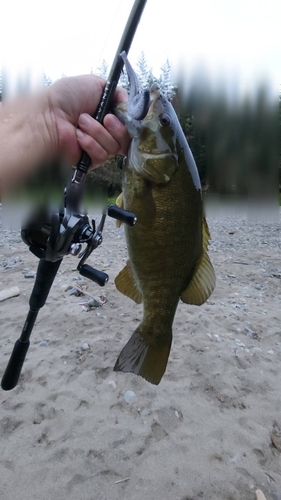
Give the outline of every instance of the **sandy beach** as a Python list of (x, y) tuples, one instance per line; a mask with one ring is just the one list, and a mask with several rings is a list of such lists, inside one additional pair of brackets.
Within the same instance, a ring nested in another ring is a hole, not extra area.
[[(118, 355), (142, 318), (142, 306), (135, 304), (115, 290), (114, 279), (125, 263), (127, 256), (123, 229), (116, 229), (114, 220), (107, 218), (103, 245), (90, 256), (89, 263), (110, 275), (109, 283), (102, 288), (81, 277), (76, 270), (78, 259), (70, 255), (64, 259), (45, 306), (40, 312), (31, 337), (31, 344), (18, 386), (10, 392), (0, 391), (0, 490), (2, 500), (256, 500), (256, 489), (262, 490), (268, 500), (281, 500), (281, 492), (281, 211), (278, 220), (256, 221), (239, 212), (232, 215), (223, 211), (207, 216), (212, 238), (209, 253), (217, 275), (216, 289), (208, 301), (200, 307), (179, 304), (174, 323), (172, 347), (166, 373), (157, 387), (131, 374), (116, 373), (112, 370)], [(1, 229), (0, 235), (0, 291), (18, 285), (21, 295), (1, 302), (0, 371), (2, 377), (14, 343), (19, 336), (28, 311), (28, 305), (38, 261), (21, 241), (19, 233)], [(89, 299), (90, 295), (78, 296), (72, 294), (77, 285), (92, 296), (106, 298), (104, 305), (87, 311), (81, 304)]]

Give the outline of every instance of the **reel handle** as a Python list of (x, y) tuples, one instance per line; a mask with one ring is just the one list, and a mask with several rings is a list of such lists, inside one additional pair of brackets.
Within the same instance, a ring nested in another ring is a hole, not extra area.
[(108, 282), (109, 276), (105, 273), (94, 268), (87, 264), (84, 264), (80, 267), (78, 267), (78, 270), (81, 275), (91, 280), (96, 283), (100, 286), (103, 286)]
[(137, 217), (134, 213), (120, 208), (116, 205), (112, 204), (108, 206), (108, 214), (109, 216), (122, 222), (129, 226), (134, 226), (137, 221)]

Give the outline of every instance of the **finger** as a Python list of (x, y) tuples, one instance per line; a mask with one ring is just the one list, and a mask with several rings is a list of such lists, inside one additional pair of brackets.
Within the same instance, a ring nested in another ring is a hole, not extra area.
[(76, 135), (78, 143), (83, 150), (89, 155), (92, 161), (91, 167), (95, 167), (104, 163), (109, 159), (109, 155), (107, 151), (92, 137), (79, 129), (76, 130)]
[(115, 115), (109, 114), (104, 117), (104, 126), (111, 135), (119, 145), (119, 151), (116, 153), (127, 155), (127, 154), (131, 139), (124, 125), (119, 121)]
[(120, 149), (120, 145), (116, 139), (98, 122), (88, 115), (86, 114), (81, 114), (78, 121), (79, 126), (83, 132), (90, 136), (98, 143), (99, 143), (102, 148), (107, 151), (108, 155), (116, 155)]
[(114, 100), (116, 103), (127, 102), (128, 98), (128, 96), (127, 92), (124, 88), (120, 87), (117, 87), (115, 91), (114, 98)]

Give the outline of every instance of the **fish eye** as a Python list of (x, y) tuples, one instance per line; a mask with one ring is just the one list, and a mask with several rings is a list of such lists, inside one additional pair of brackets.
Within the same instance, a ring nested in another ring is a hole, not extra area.
[(159, 116), (159, 121), (162, 126), (165, 126), (170, 124), (171, 123), (171, 119), (169, 115), (167, 114), (163, 114)]

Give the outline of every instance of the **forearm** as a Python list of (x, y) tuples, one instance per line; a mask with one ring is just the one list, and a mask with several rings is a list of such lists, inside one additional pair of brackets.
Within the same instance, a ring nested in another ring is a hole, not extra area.
[(37, 166), (42, 165), (42, 157), (46, 162), (55, 158), (58, 153), (58, 138), (56, 124), (49, 105), (47, 92), (43, 92), (35, 96), (27, 96), (0, 105), (0, 194), (2, 196), (23, 179), (36, 170)]

